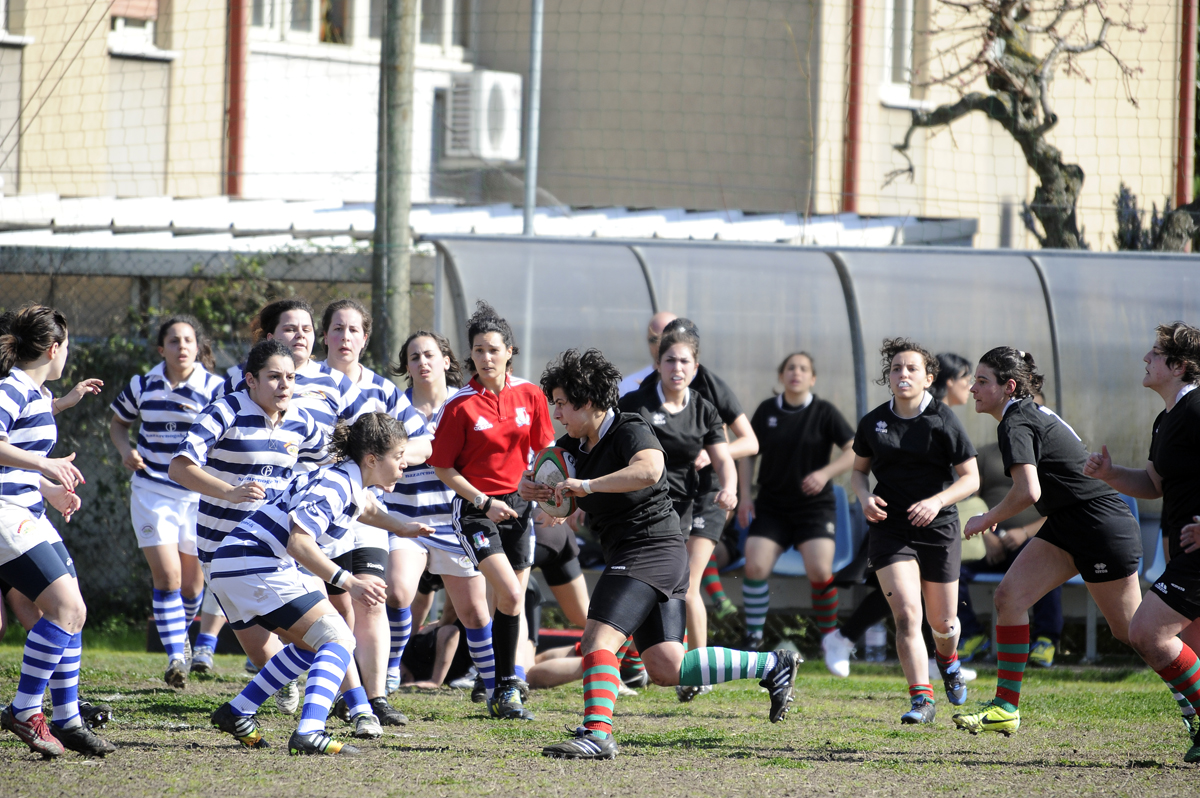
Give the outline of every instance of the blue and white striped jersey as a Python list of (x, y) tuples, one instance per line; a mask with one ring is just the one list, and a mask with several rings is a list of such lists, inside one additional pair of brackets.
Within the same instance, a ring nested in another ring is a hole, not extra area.
[[(263, 410), (243, 390), (217, 399), (200, 413), (174, 455), (187, 457), (210, 474), (234, 486), (250, 482), (259, 483), (267, 492), (266, 503), (287, 486), (299, 461), (315, 464), (325, 459), (326, 438), (309, 412), (291, 403), (278, 424), (273, 425)], [(198, 511), (197, 536), (198, 558), (207, 563), (225, 536), (265, 502), (231, 503), (201, 495)]]
[[(372, 409), (367, 399), (347, 376), (323, 363), (310, 360), (296, 371), (295, 386), (290, 404), (308, 411), (316, 421), (326, 439), (330, 438), (337, 421), (342, 420), (352, 423), (362, 414)], [(228, 370), (225, 382), (225, 393), (246, 388), (243, 365), (236, 365)], [(316, 465), (304, 464), (299, 470), (309, 470)]]
[(325, 554), (332, 559), (354, 548), (355, 536), (350, 529), (379, 490), (363, 487), (361, 472), (357, 464), (349, 460), (333, 465), (328, 465), (299, 476), (280, 493), (232, 530), (217, 549), (211, 563), (210, 578), (217, 579), (272, 572), (297, 565), (286, 549), (293, 525), (312, 536)]
[(166, 375), (164, 364), (160, 363), (144, 375), (135, 375), (111, 405), (112, 412), (128, 425), (141, 418), (137, 439), (137, 450), (145, 464), (145, 468), (134, 473), (132, 484), (134, 489), (146, 490), (182, 500), (194, 501), (199, 497), (168, 478), (168, 465), (198, 414), (222, 392), (222, 379), (210, 373), (198, 362), (187, 380), (173, 388)]
[[(420, 541), (425, 544), (457, 554), (463, 553), (462, 544), (453, 529), (451, 514), (455, 492), (437, 477), (432, 467), (425, 465), (408, 467), (391, 492), (382, 494), (382, 501), (389, 513), (404, 521), (424, 523), (436, 529), (435, 534), (421, 537)], [(434, 422), (426, 421), (421, 413), (411, 406), (411, 388), (402, 394), (413, 413), (423, 420), (428, 430), (434, 430)]]
[[(432, 437), (432, 433), (427, 429), (423, 416), (413, 408), (410, 397), (407, 392), (402, 393), (395, 384), (365, 366), (361, 366), (361, 373), (357, 386), (368, 405), (359, 413), (376, 412), (383, 412), (403, 422), (407, 435), (411, 438)], [(327, 362), (322, 361), (318, 365), (327, 366)]]
[[(57, 431), (53, 411), (53, 394), (44, 386), (38, 387), (22, 369), (14, 367), (7, 378), (0, 382), (0, 439), (24, 451), (45, 457), (49, 456), (57, 441)], [(40, 472), (14, 467), (0, 467), (0, 501), (27, 508), (35, 518), (44, 515), (45, 508), (40, 491)]]

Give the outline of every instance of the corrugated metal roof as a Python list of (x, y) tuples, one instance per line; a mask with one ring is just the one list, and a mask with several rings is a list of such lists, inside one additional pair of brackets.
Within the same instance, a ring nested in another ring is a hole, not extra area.
[[(220, 197), (195, 199), (90, 197), (66, 198), (51, 194), (0, 197), (0, 246), (208, 250), (244, 252), (290, 248), (303, 250), (353, 247), (372, 238), (375, 222), (373, 204), (345, 204), (338, 200), (321, 201), (243, 200)], [(657, 209), (544, 207), (535, 212), (535, 231), (541, 236), (781, 242), (823, 246), (885, 246), (905, 243), (970, 246), (978, 224), (972, 219), (922, 219), (911, 217), (863, 217), (853, 213), (804, 218), (794, 213), (764, 214), (738, 211), (690, 211), (680, 208)], [(415, 205), (410, 212), (410, 225), (418, 237), (451, 234), (520, 235), (523, 227), (522, 209), (508, 204), (480, 206)]]

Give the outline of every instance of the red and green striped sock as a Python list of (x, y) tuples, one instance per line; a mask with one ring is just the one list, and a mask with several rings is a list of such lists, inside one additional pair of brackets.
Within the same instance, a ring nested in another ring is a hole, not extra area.
[(837, 628), (838, 590), (834, 585), (832, 577), (824, 583), (811, 582), (811, 597), (818, 627), (822, 635), (829, 634)]
[(952, 650), (949, 655), (944, 655), (935, 649), (934, 653), (938, 664), (944, 672), (949, 673), (954, 670), (952, 667), (958, 660), (957, 650)]
[(617, 657), (614, 653), (606, 650), (599, 650), (583, 656), (583, 681), (585, 713), (583, 726), (601, 738), (606, 738), (612, 734), (613, 716), (619, 681), (619, 673)]
[(717, 563), (714, 554), (710, 559), (702, 575), (701, 585), (714, 605), (719, 605), (728, 600), (719, 577), (719, 573)]
[(932, 684), (912, 684), (909, 688), (910, 699), (920, 696), (924, 696), (929, 703), (936, 703), (933, 697)]
[(616, 655), (620, 665), (621, 678), (625, 679), (633, 677), (645, 671), (645, 666), (636, 645), (630, 636), (622, 645)]
[(1023, 676), (1029, 656), (1029, 624), (1008, 626), (997, 625), (996, 629), (998, 645), (997, 658), (997, 688), (995, 702), (1008, 711), (1016, 711), (1018, 707)]
[[(1166, 667), (1156, 672), (1165, 681), (1172, 692), (1178, 695), (1193, 708), (1200, 708), (1200, 663), (1195, 652), (1187, 644), (1183, 644), (1182, 652)], [(1184, 704), (1180, 701), (1180, 706), (1184, 709)]]

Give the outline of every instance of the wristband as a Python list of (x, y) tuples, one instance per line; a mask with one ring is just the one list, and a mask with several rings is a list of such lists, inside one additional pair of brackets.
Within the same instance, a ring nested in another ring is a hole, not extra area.
[(581, 486), (584, 492), (589, 495), (593, 493), (590, 484), (590, 479), (586, 479), (582, 481)]
[(345, 570), (339, 567), (331, 579), (329, 583), (338, 588), (343, 588), (344, 584), (350, 578), (351, 574)]
[(493, 497), (488, 496), (484, 503), (481, 508), (480, 508), (485, 515), (487, 514), (491, 507), (493, 502)]

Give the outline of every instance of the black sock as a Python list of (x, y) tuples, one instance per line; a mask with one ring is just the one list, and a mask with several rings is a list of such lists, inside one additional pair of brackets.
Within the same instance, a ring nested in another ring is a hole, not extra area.
[(494, 615), (492, 630), (493, 649), (495, 660), (495, 676), (497, 680), (515, 677), (515, 664), (519, 633), (520, 615), (508, 615), (497, 610)]
[(868, 594), (857, 607), (848, 621), (842, 625), (842, 634), (851, 641), (855, 641), (865, 632), (867, 628), (890, 616), (891, 612), (885, 596), (881, 590), (877, 589)]

